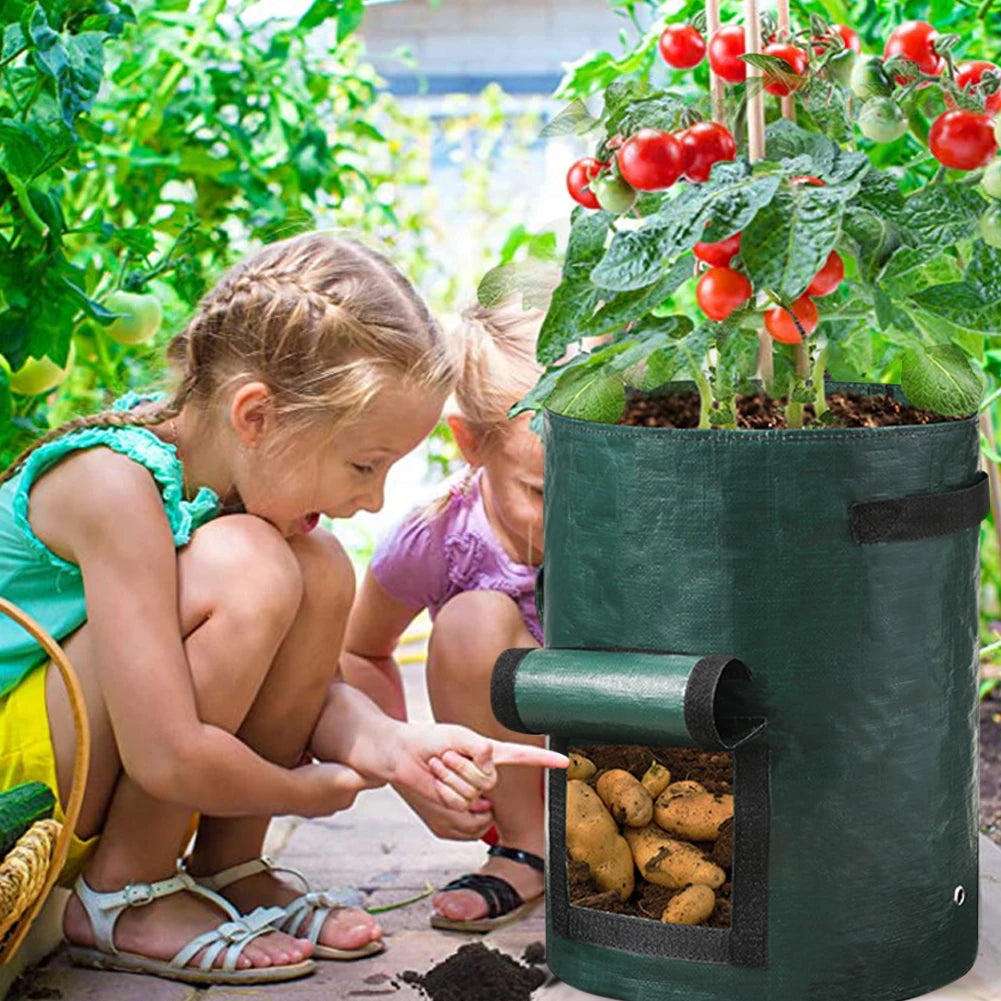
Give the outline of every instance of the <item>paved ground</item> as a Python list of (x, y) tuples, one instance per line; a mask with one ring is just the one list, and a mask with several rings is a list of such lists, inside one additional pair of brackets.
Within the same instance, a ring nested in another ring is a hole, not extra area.
[[(439, 842), (390, 790), (365, 792), (351, 811), (323, 821), (282, 820), (274, 825), (269, 844), (270, 854), (308, 873), (317, 887), (356, 886), (367, 892), (370, 907), (416, 896), (430, 883), (439, 887), (456, 875), (476, 867), (484, 855), (481, 844)], [(391, 983), (402, 970), (425, 971), (452, 953), (464, 942), (481, 938), (430, 930), (427, 921), (432, 908), (426, 900), (382, 915), (389, 948), (382, 955), (354, 963), (322, 963), (314, 977), (274, 987), (195, 989), (152, 978), (80, 970), (69, 966), (60, 952), (29, 973), (7, 1000), (124, 1001), (256, 1001), (338, 1001), (356, 998), (392, 998), (404, 1001), (419, 996), (413, 987)], [(1001, 849), (981, 837), (983, 860), (981, 934), (981, 952), (976, 969), (960, 982), (926, 997), (935, 1001), (1001, 1001)], [(544, 916), (540, 906), (524, 921), (488, 935), (486, 943), (519, 958), (528, 944), (544, 939)], [(535, 995), (542, 1001), (584, 1001), (592, 997), (553, 979)], [(427, 714), (419, 666), (405, 667), (414, 718)]]

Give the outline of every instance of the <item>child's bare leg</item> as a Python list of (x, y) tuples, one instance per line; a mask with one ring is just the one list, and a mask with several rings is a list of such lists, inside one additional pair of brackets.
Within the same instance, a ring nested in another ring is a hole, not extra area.
[[(428, 688), (434, 714), (437, 721), (461, 723), (491, 738), (543, 745), (545, 739), (512, 732), (498, 723), (490, 706), (490, 680), (497, 657), (506, 649), (539, 646), (525, 627), (516, 603), (504, 593), (489, 591), (470, 591), (456, 596), (442, 608), (436, 619), (430, 645), (428, 664)], [(500, 768), (498, 782), (490, 797), (501, 844), (544, 855), (544, 804), (540, 789), (541, 776), (537, 768), (510, 766)], [(528, 901), (543, 891), (543, 875), (529, 866), (500, 857), (491, 857), (479, 871), (505, 879)], [(455, 920), (472, 920), (487, 915), (487, 906), (482, 896), (468, 889), (437, 894), (432, 900), (439, 914)]]
[[(349, 559), (335, 537), (320, 530), (289, 543), (299, 563), (304, 589), (299, 611), (277, 654), (272, 668), (238, 733), (242, 740), (265, 758), (291, 768), (301, 759), (321, 712), (328, 687), (334, 677), (354, 590), (354, 573)], [(204, 818), (200, 824), (195, 848), (188, 867), (193, 876), (208, 875), (260, 856), (270, 818)], [(286, 905), (305, 891), (299, 882), (277, 874), (261, 873), (237, 881), (221, 892), (243, 912), (261, 905)], [(341, 949), (357, 948), (381, 937), (381, 930), (373, 918), (362, 910), (347, 908), (333, 912), (322, 927), (318, 943)]]
[[(286, 543), (263, 522), (246, 516), (224, 517), (198, 530), (189, 545), (178, 554), (179, 614), (186, 655), (192, 672), (200, 718), (234, 732), (240, 726), (297, 611), (302, 592), (301, 575)], [(85, 875), (96, 891), (117, 891), (130, 882), (151, 882), (171, 877), (191, 811), (152, 798), (123, 773), (101, 692), (90, 629), (85, 624), (65, 645), (80, 679), (87, 699), (93, 742), (91, 777), (77, 832), (85, 838), (100, 830), (101, 840)], [(118, 949), (169, 960), (187, 941), (227, 920), (224, 913), (201, 898), (183, 892), (124, 912), (116, 925), (114, 940)], [(56, 671), (48, 671), (47, 698), (61, 794), (65, 797), (71, 780), (74, 738), (70, 709)], [(258, 938), (243, 951), (239, 967), (296, 963), (311, 953), (308, 943), (277, 933)], [(69, 940), (87, 947), (95, 942), (90, 923), (76, 895), (68, 902), (63, 925)]]
[(387, 714), (396, 719), (407, 720), (407, 711), (402, 677), (398, 666), (393, 658), (379, 658), (377, 664), (369, 659), (346, 652), (340, 658), (340, 671), (342, 679), (347, 683), (363, 692)]

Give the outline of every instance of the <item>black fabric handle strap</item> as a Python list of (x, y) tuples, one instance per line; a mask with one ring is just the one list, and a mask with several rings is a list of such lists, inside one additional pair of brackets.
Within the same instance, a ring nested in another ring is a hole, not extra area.
[(967, 487), (938, 494), (917, 495), (898, 499), (858, 502), (850, 505), (852, 539), (859, 545), (901, 541), (912, 541), (951, 534), (975, 527), (990, 513), (990, 494), (988, 476), (981, 471), (974, 483)]

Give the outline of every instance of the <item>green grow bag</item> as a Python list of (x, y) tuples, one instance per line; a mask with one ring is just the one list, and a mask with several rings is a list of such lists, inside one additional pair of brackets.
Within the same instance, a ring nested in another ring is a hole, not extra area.
[[(544, 649), (506, 652), (493, 676), (493, 711), (517, 731), (551, 734), (551, 745), (644, 743), (734, 750), (735, 832), (731, 928), (685, 927), (570, 905), (565, 857), (566, 774), (553, 771), (548, 784), (547, 957), (556, 976), (588, 992), (639, 1001), (896, 1001), (929, 992), (965, 974), (974, 963), (978, 945), (977, 728), (979, 524), (988, 511), (988, 486), (980, 467), (976, 418), (921, 426), (793, 431), (678, 430), (597, 424), (545, 413)], [(888, 386), (835, 386), (873, 394)]]

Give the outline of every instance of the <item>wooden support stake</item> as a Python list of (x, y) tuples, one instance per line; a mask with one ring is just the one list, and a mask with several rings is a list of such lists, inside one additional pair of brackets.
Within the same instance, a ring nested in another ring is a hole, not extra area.
[[(713, 120), (719, 124), (727, 126), (725, 107), (725, 88), (724, 81), (715, 74), (710, 66), (709, 74), (712, 103), (712, 112)], [(708, 42), (713, 36), (720, 26), (719, 0), (706, 0), (706, 36)]]

